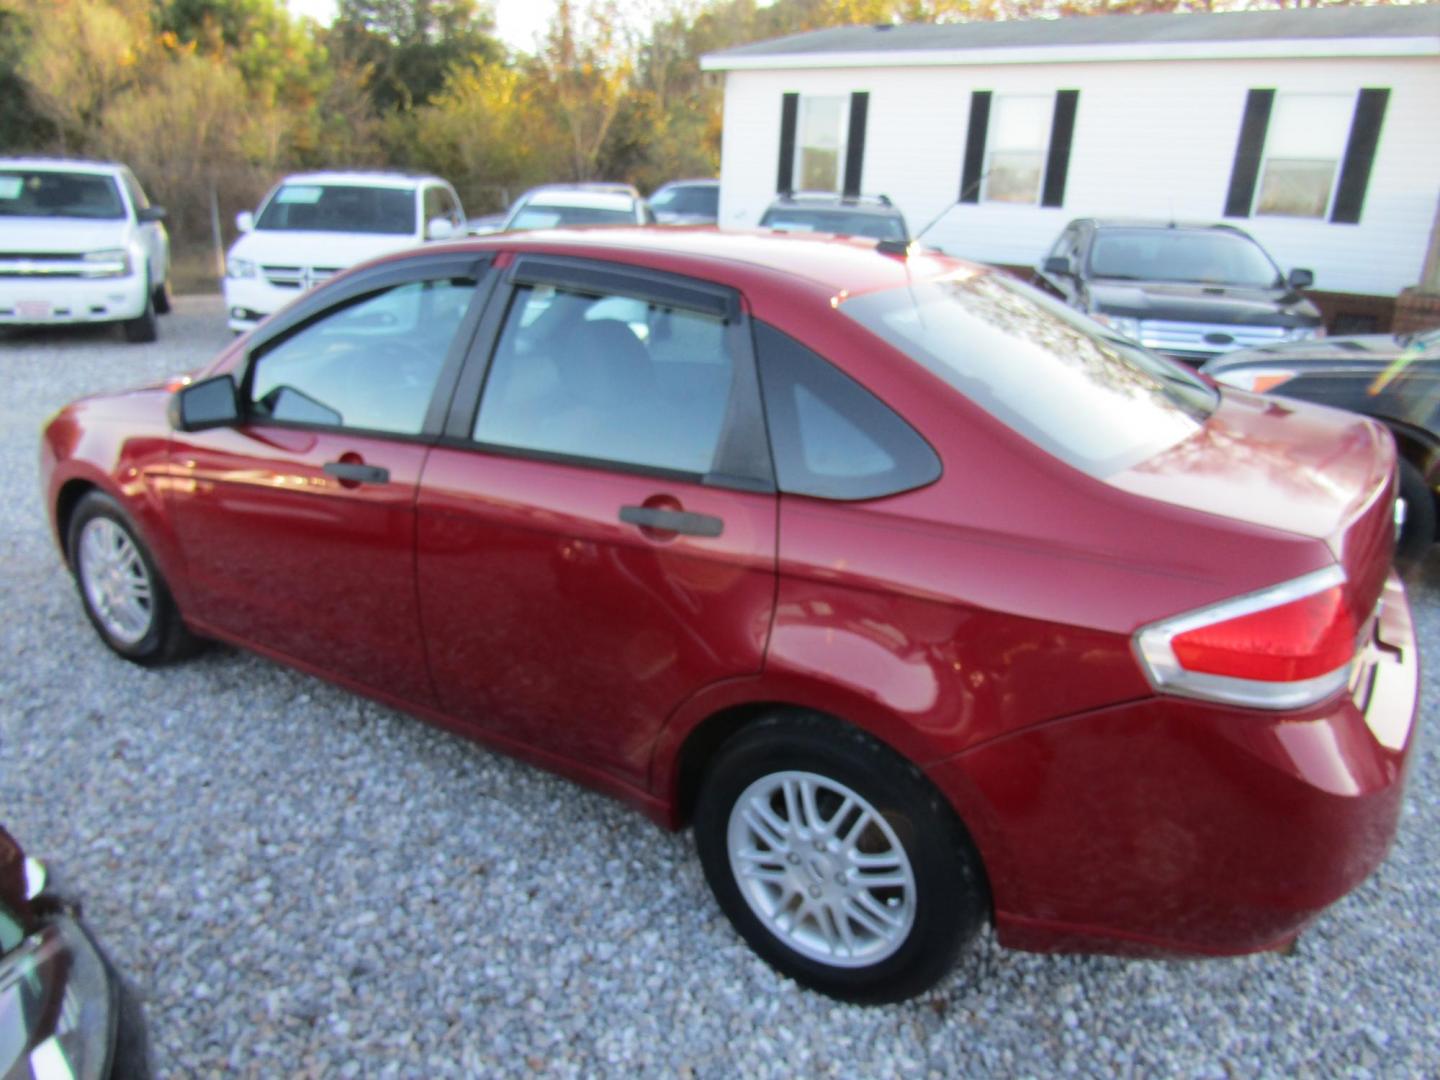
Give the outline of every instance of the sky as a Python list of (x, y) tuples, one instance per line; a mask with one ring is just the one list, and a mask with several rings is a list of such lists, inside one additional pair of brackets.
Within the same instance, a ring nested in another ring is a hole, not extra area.
[[(534, 52), (536, 36), (544, 29), (552, 10), (552, 4), (543, 0), (494, 0), (498, 37), (513, 49)], [(290, 9), (295, 15), (310, 16), (325, 25), (333, 20), (337, 5), (335, 0), (286, 0)]]

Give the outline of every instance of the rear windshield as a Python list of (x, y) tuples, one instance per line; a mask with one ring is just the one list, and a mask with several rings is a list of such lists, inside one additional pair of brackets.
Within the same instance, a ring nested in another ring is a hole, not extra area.
[(1089, 255), (1089, 270), (1093, 277), (1111, 279), (1220, 284), (1268, 288), (1280, 285), (1281, 273), (1260, 246), (1247, 237), (1219, 232), (1156, 229), (1104, 229), (1097, 231)]
[(257, 230), (307, 231), (409, 235), (417, 232), (417, 211), (415, 191), (407, 189), (345, 185), (285, 184), (274, 194), (256, 222)]
[(672, 187), (656, 193), (650, 200), (653, 209), (678, 214), (709, 215), (714, 216), (718, 214), (718, 187), (707, 185), (694, 185)]
[(110, 176), (58, 171), (0, 170), (0, 216), (121, 220), (126, 217), (126, 211), (114, 179)]
[(873, 238), (879, 240), (907, 240), (904, 222), (895, 216), (871, 214), (840, 209), (835, 210), (781, 207), (767, 210), (760, 223), (762, 227), (799, 232), (823, 232), (841, 235)]
[(941, 279), (854, 297), (841, 304), (841, 311), (930, 370), (1002, 422), (1049, 453), (1099, 478), (1134, 465), (1198, 432), (1219, 398), (1198, 378), (1174, 364), (1152, 354), (1013, 278), (987, 270), (966, 270)]
[(635, 224), (638, 220), (631, 210), (565, 206), (531, 206), (521, 209), (508, 227), (512, 230), (525, 230), (596, 224)]

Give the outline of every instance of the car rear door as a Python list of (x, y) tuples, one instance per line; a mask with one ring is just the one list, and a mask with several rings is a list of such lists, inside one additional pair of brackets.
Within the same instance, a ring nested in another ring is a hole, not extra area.
[(323, 673), (419, 703), (434, 703), (419, 629), (414, 576), (415, 494), (426, 455), (438, 432), (483, 302), (476, 294), (486, 270), (474, 255), (416, 260), (366, 273), (293, 308), (259, 334), (241, 377), (242, 423), (232, 427), (175, 435), (170, 500), (195, 599), (187, 614), (203, 629), (243, 642)]
[(643, 786), (652, 745), (668, 715), (695, 690), (761, 668), (774, 605), (777, 507), (745, 313), (735, 293), (706, 284), (597, 262), (528, 255), (516, 259), (481, 325), (442, 440), (426, 462), (418, 500), (417, 569), (420, 610), (441, 709), (505, 741), (526, 744)]

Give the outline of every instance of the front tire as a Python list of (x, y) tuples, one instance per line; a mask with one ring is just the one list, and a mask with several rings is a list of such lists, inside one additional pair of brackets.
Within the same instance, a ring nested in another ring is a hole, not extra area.
[(949, 971), (961, 947), (977, 933), (988, 912), (988, 895), (978, 857), (958, 818), (917, 767), (864, 733), (821, 715), (777, 715), (746, 728), (720, 750), (703, 779), (695, 812), (696, 841), (704, 871), (721, 908), (754, 950), (779, 971), (818, 991), (843, 1000), (866, 1003), (898, 1001), (928, 989)]
[(155, 312), (160, 315), (169, 314), (172, 310), (172, 298), (168, 280), (164, 280), (152, 293), (152, 301)]
[(158, 330), (155, 299), (153, 293), (147, 286), (145, 308), (137, 318), (122, 321), (121, 326), (125, 340), (129, 343), (152, 343), (157, 340)]
[(113, 499), (100, 492), (90, 492), (77, 504), (69, 525), (67, 543), (70, 565), (87, 616), (106, 645), (123, 658), (146, 667), (174, 660), (193, 651), (196, 642), (183, 623), (166, 584), (125, 513)]
[(1403, 458), (1398, 461), (1399, 481), (1398, 501), (1404, 504), (1404, 519), (1397, 538), (1395, 562), (1403, 570), (1409, 570), (1418, 564), (1428, 552), (1436, 538), (1436, 505), (1434, 496), (1419, 469)]

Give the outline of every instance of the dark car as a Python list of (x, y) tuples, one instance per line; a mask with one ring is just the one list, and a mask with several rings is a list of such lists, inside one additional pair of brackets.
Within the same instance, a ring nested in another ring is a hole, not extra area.
[(847, 196), (831, 193), (795, 193), (781, 196), (766, 209), (759, 223), (759, 227), (790, 232), (814, 232), (870, 238), (885, 241), (906, 242), (910, 237), (904, 217), (887, 196)]
[(10, 834), (0, 827), (0, 1076), (11, 1078), (43, 1078), (141, 1080), (150, 1076), (148, 1045), (141, 1008), (134, 992), (110, 963), (80, 918), (78, 907), (55, 894), (42, 864), (25, 856)]
[(1040, 281), (1069, 304), (1155, 351), (1197, 365), (1214, 356), (1240, 348), (1311, 339), (1324, 335), (1321, 312), (1300, 291), (1314, 282), (1311, 270), (1296, 269), (1285, 275), (1260, 244), (1242, 230), (1231, 226), (1081, 219), (1067, 225), (1036, 273)]
[(715, 224), (718, 219), (720, 185), (718, 180), (710, 179), (672, 181), (661, 186), (649, 197), (649, 203), (659, 223), (664, 224), (689, 225)]
[(907, 255), (854, 238), (637, 228), (501, 234), (375, 261), (305, 295), (189, 380), (76, 401), (47, 424), (40, 450), (44, 503), (88, 617), (111, 650), (144, 665), (179, 657), (197, 634), (251, 648), (603, 789), (673, 828), (689, 823), (716, 901), (759, 954), (807, 985), (854, 1000), (892, 1000), (930, 987), (987, 918), (1007, 946), (1216, 955), (1279, 948), (1378, 865), (1396, 828), (1414, 725), (1419, 670), (1405, 592), (1391, 569), (1395, 444), (1368, 418), (1216, 388), (1000, 271), (928, 253)]
[(1328, 338), (1324, 341), (1278, 345), (1235, 352), (1209, 362), (1200, 370), (1222, 384), (1346, 409), (1371, 416), (1385, 423), (1395, 438), (1400, 456), (1400, 496), (1396, 509), (1402, 525), (1396, 551), (1401, 564), (1413, 564), (1428, 551), (1436, 536), (1437, 504), (1440, 500), (1440, 327), (1421, 333)]

